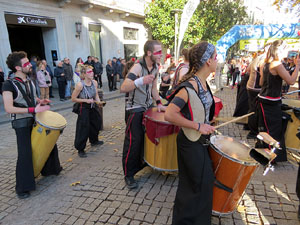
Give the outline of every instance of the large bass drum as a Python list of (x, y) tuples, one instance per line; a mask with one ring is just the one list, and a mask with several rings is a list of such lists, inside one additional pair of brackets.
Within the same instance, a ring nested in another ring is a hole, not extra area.
[[(256, 161), (250, 157), (250, 147), (233, 138), (221, 135), (214, 135), (216, 136), (211, 136), (210, 141), (209, 152), (213, 165), (213, 169), (216, 179), (216, 181), (219, 185), (214, 186), (213, 191), (213, 213), (217, 215), (224, 215), (232, 213), (238, 205), (239, 201), (243, 194), (249, 182), (251, 177), (258, 165)], [(227, 188), (221, 188), (222, 186)]]
[(145, 112), (144, 117), (144, 123), (146, 130), (145, 137), (144, 154), (144, 158), (147, 164), (154, 169), (161, 171), (178, 171), (177, 154), (177, 148), (176, 139), (179, 128), (164, 120), (164, 112), (158, 112), (156, 108), (151, 108)]

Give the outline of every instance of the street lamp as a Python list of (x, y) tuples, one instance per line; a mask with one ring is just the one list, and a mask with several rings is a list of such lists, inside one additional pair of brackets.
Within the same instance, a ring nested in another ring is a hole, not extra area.
[(177, 45), (177, 38), (179, 30), (178, 21), (178, 16), (180, 12), (181, 14), (182, 10), (180, 9), (175, 9), (170, 11), (173, 13), (174, 13), (175, 17), (175, 40), (174, 51), (175, 59), (176, 65), (178, 60)]

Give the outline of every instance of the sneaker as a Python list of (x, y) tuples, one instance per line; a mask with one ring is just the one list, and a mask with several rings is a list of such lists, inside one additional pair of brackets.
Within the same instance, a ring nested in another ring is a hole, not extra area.
[(125, 177), (125, 182), (128, 188), (130, 189), (134, 189), (138, 188), (138, 184), (134, 178), (132, 177)]
[(90, 146), (102, 145), (105, 143), (102, 141), (98, 141), (90, 144), (92, 145)]
[(30, 192), (26, 191), (28, 192), (17, 193), (18, 198), (21, 199), (25, 199), (29, 197), (30, 197)]
[(87, 156), (87, 154), (83, 151), (78, 151), (78, 154), (80, 158), (86, 158)]

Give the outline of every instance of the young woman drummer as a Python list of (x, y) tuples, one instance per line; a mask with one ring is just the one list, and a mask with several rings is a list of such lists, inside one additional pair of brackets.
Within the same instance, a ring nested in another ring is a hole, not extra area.
[(173, 225), (179, 225), (186, 224), (193, 225), (200, 224), (202, 225), (211, 224), (212, 202), (212, 194), (214, 178), (211, 161), (205, 144), (209, 134), (213, 133), (215, 129), (208, 123), (213, 119), (214, 111), (214, 102), (212, 94), (206, 80), (210, 73), (215, 72), (217, 64), (217, 54), (214, 46), (207, 42), (203, 41), (192, 47), (189, 52), (189, 60), (190, 65), (188, 73), (182, 78), (176, 91), (171, 94), (171, 101), (165, 113), (165, 119), (174, 124), (181, 127), (177, 137), (177, 147), (179, 178), (179, 182), (173, 212)]
[[(258, 96), (258, 131), (264, 131), (268, 133), (272, 137), (276, 140), (280, 142), (282, 150), (276, 152), (277, 156), (274, 161), (276, 162), (287, 161), (284, 138), (284, 134), (282, 134), (282, 115), (281, 104), (282, 80), (286, 81), (287, 85), (291, 85), (295, 83), (298, 76), (300, 63), (299, 55), (294, 61), (295, 65), (295, 69), (291, 76), (288, 71), (287, 71), (281, 61), (285, 56), (285, 44), (283, 40), (278, 40), (273, 42), (268, 51), (265, 59), (265, 63), (261, 67), (260, 71), (263, 71), (262, 75), (260, 79), (261, 90)], [(263, 146), (258, 142), (255, 147), (267, 147), (267, 145)]]
[(80, 72), (83, 79), (82, 81), (77, 83), (74, 90), (72, 94), (72, 101), (75, 102), (80, 103), (80, 107), (77, 121), (76, 126), (76, 132), (74, 144), (76, 149), (78, 150), (78, 155), (83, 158), (87, 157), (87, 156), (84, 150), (85, 149), (87, 140), (89, 140), (92, 146), (97, 145), (102, 145), (104, 141), (99, 141), (98, 138), (100, 128), (101, 118), (97, 108), (100, 101), (97, 89), (98, 86), (96, 81), (93, 79), (94, 75), (93, 71), (93, 67), (88, 65), (79, 64)]

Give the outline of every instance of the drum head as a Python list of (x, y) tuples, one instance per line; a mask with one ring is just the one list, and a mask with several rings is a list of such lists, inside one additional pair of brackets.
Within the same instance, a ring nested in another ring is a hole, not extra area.
[(282, 99), (282, 103), (287, 105), (291, 107), (294, 107), (299, 108), (300, 106), (300, 100), (294, 99)]
[(243, 164), (251, 164), (256, 165), (257, 163), (249, 154), (251, 148), (247, 145), (241, 142), (234, 138), (221, 135), (214, 135), (216, 136), (211, 136), (210, 141), (213, 146), (220, 154), (225, 155), (225, 157), (229, 158), (234, 161), (236, 161)]
[(164, 119), (164, 112), (159, 112), (157, 111), (157, 107), (155, 107), (148, 109), (145, 113), (145, 118), (153, 121), (165, 124), (172, 124), (170, 123)]
[(58, 113), (51, 111), (44, 111), (46, 112), (37, 113), (36, 116), (36, 121), (40, 124), (48, 128), (57, 129), (64, 129), (67, 123), (66, 119), (61, 115)]

